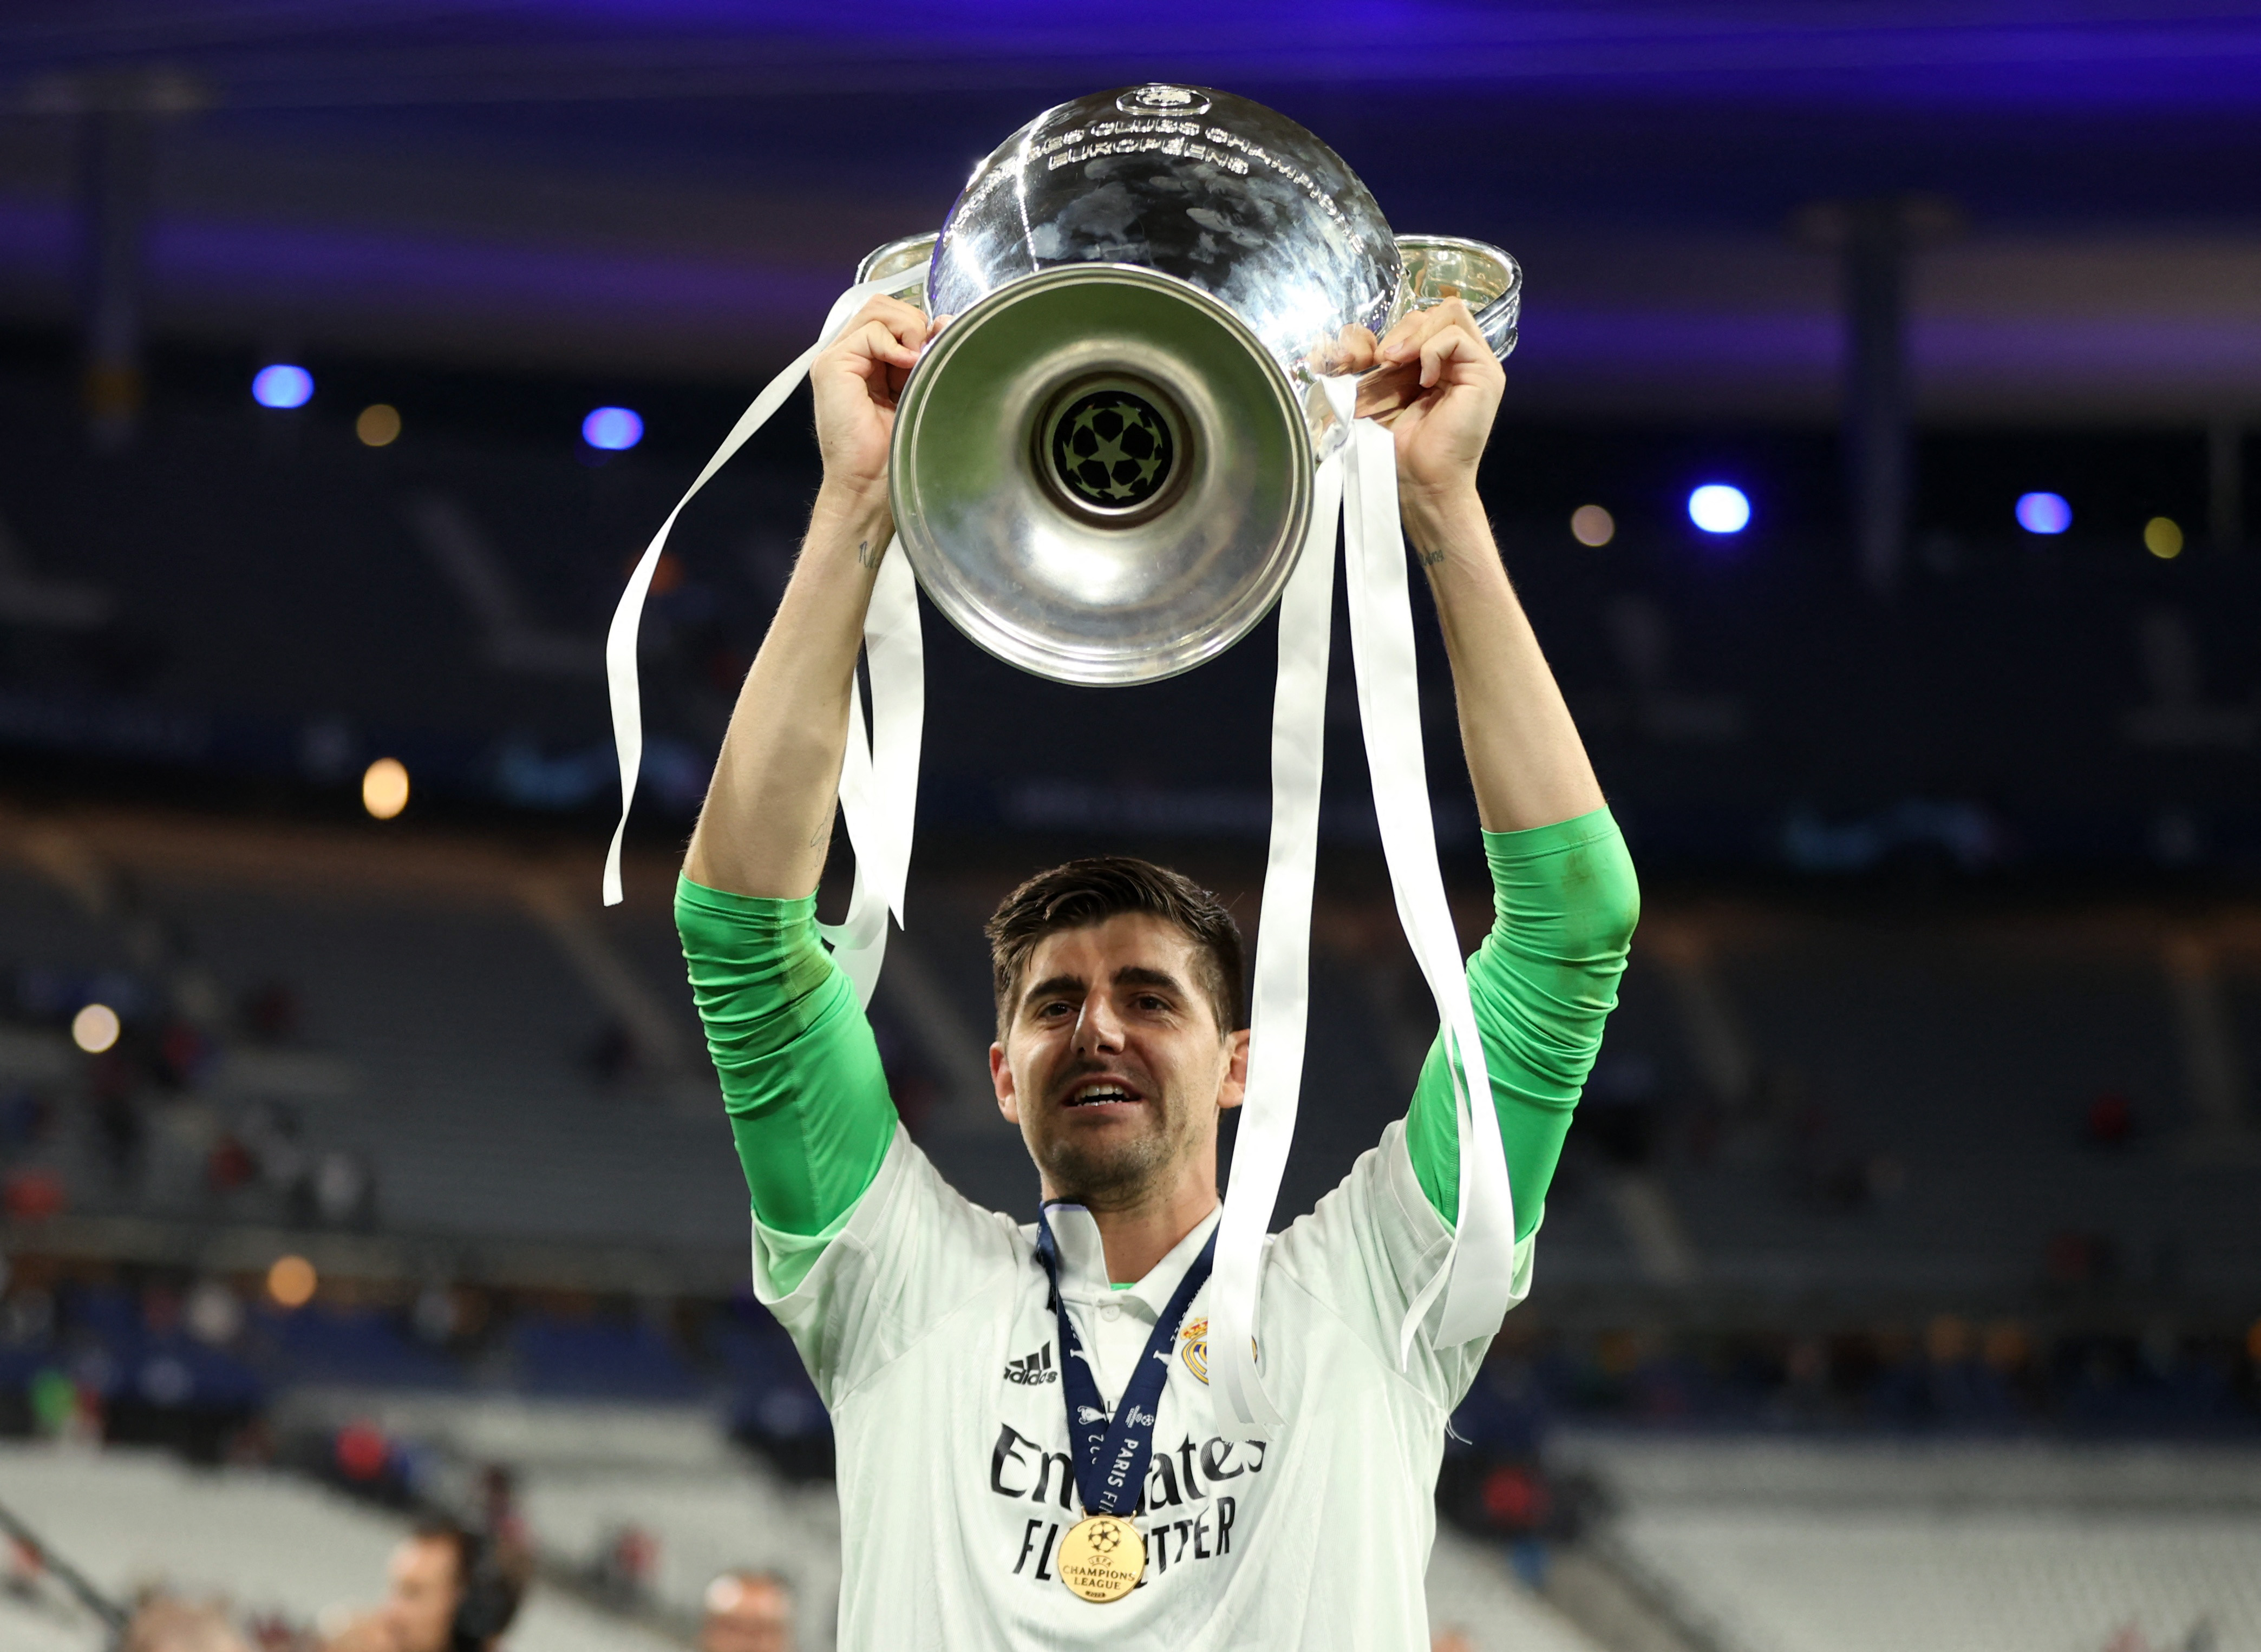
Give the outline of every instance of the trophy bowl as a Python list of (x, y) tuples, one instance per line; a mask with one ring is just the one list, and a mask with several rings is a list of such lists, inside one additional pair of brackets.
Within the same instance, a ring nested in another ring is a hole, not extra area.
[(895, 277), (927, 313), (953, 318), (911, 375), (899, 406), (889, 468), (898, 534), (929, 598), (970, 640), (1007, 662), (1052, 680), (1090, 685), (1156, 682), (1214, 658), (1262, 619), (1287, 581), (1309, 528), (1315, 463), (1336, 437), (1320, 381), (1346, 327), (1383, 332), (1411, 307), (1465, 297), (1497, 354), (1514, 347), (1520, 275), (1508, 254), (1478, 241), (1394, 236), (1371, 194), (1338, 155), (1306, 130), (1262, 105), (1206, 88), (1152, 84), (1097, 94), (1045, 111), (978, 166), (937, 235), (891, 241), (865, 259), (858, 280)]

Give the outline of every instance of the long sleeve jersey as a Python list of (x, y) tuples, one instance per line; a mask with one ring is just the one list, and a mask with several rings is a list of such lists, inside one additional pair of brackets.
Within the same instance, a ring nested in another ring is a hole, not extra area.
[[(683, 882), (678, 922), (753, 1205), (755, 1289), (793, 1336), (836, 1423), (843, 1527), (841, 1646), (1105, 1646), (1112, 1650), (1428, 1646), (1423, 1591), (1444, 1429), (1489, 1342), (1440, 1343), (1432, 1312), (1409, 1348), (1398, 1337), (1403, 1319), (1449, 1252), (1458, 1185), (1458, 1138), (1445, 1057), (1432, 1047), (1407, 1111), (1320, 1205), (1267, 1241), (1258, 1355), (1265, 1389), (1287, 1421), (1268, 1433), (1238, 1426), (1208, 1386), (1205, 1284), (1177, 1335), (1136, 1521), (1148, 1552), (1145, 1578), (1123, 1602), (1094, 1606), (1064, 1588), (1052, 1562), (1077, 1511), (1050, 1284), (1035, 1255), (1033, 1225), (975, 1206), (951, 1191), (898, 1125), (868, 1023), (815, 935), (813, 899), (763, 901)], [(1497, 919), (1468, 969), (1518, 1219), (1511, 1300), (1526, 1293), (1546, 1191), (1613, 999), (1638, 909), (1633, 870), (1614, 821), (1603, 811), (1543, 828), (1485, 836)], [(1061, 1265), (1058, 1292), (1111, 1410), (1187, 1268), (1217, 1225), (1214, 1212), (1139, 1282), (1115, 1284), (1089, 1212), (1058, 1203), (1047, 1209)]]

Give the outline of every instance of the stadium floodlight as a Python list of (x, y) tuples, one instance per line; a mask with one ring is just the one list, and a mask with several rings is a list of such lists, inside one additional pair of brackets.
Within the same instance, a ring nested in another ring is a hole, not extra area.
[(120, 1019), (113, 1008), (100, 1003), (90, 1003), (77, 1012), (71, 1024), (71, 1035), (77, 1048), (90, 1054), (100, 1054), (111, 1049), (117, 1042), (122, 1031)]
[(2057, 535), (2068, 531), (2072, 519), (2072, 512), (2068, 502), (2057, 493), (2042, 491), (2027, 493), (2020, 497), (2015, 504), (2015, 518), (2027, 532), (2039, 535)]
[(1580, 544), (1591, 547), (1604, 546), (1611, 540), (1616, 532), (1614, 518), (1607, 509), (1597, 504), (1586, 504), (1578, 508), (1569, 519), (1572, 535)]
[(603, 406), (591, 411), (584, 420), (580, 430), (584, 441), (592, 448), (610, 452), (631, 449), (642, 439), (644, 423), (634, 411), (616, 406)]
[(314, 383), (311, 373), (300, 366), (277, 363), (262, 368), (253, 379), (252, 391), (255, 400), (267, 408), (280, 410), (296, 409), (306, 404), (313, 394)]
[(1741, 533), (1750, 521), (1751, 509), (1748, 498), (1741, 490), (1730, 484), (1714, 483), (1698, 486), (1688, 496), (1687, 509), (1690, 521), (1702, 531), (1716, 536)]

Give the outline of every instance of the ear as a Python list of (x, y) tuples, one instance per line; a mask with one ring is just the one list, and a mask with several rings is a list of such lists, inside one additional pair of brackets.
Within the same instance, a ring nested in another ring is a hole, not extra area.
[(993, 1042), (989, 1050), (989, 1061), (994, 1089), (1001, 1113), (1008, 1121), (1017, 1126), (1019, 1122), (1015, 1076), (1008, 1062), (1002, 1042)]
[(1227, 1064), (1217, 1102), (1220, 1110), (1236, 1108), (1243, 1104), (1246, 1086), (1250, 1031), (1244, 1027), (1230, 1034), (1227, 1040)]

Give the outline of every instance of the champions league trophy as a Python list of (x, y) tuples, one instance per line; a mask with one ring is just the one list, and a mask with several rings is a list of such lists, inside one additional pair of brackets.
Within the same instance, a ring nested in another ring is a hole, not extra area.
[(1004, 662), (1056, 681), (1093, 685), (1148, 683), (1189, 669), (1230, 647), (1274, 604), (1303, 546), (1312, 506), (1315, 461), (1336, 421), (1316, 375), (1347, 325), (1382, 333), (1410, 308), (1464, 297), (1498, 355), (1513, 348), (1520, 294), (1518, 266), (1501, 250), (1472, 241), (1394, 237), (1374, 197), (1339, 157), (1310, 132), (1267, 108), (1219, 91), (1159, 84), (1083, 97), (1040, 114), (981, 162), (937, 236), (892, 243), (866, 258), (859, 281), (929, 268), (915, 302), (952, 319), (909, 383), (899, 408), (890, 477), (899, 532), (921, 587), (961, 632)]
[[(858, 864), (850, 914), (824, 934), (866, 1002), (880, 967), (889, 911), (902, 920), (923, 697), (915, 583), (961, 633), (1005, 663), (1066, 683), (1124, 686), (1168, 678), (1216, 657), (1279, 606), (1281, 671), (1272, 742), (1274, 818), (1254, 972), (1249, 1078), (1210, 1284), (1210, 1378), (1245, 1422), (1276, 1422), (1257, 1367), (1261, 1251), (1294, 1127), (1301, 1078), (1337, 519), (1340, 519), (1360, 704), (1382, 837), (1408, 940), (1436, 998), (1457, 1094), (1461, 1180), (1453, 1250), (1404, 1319), (1400, 1354), (1440, 1292), (1443, 1341), (1489, 1334), (1511, 1300), (1513, 1220), (1496, 1116), (1437, 861), (1426, 786), (1392, 446), (1387, 432), (1353, 416), (1355, 383), (1330, 368), (1346, 327), (1383, 333), (1409, 311), (1461, 297), (1500, 357), (1516, 344), (1521, 272), (1505, 252), (1475, 240), (1394, 236), (1370, 192), (1324, 143), (1274, 111), (1207, 88), (1152, 84), (1080, 98), (1038, 115), (980, 164), (938, 233), (892, 241), (867, 257), (813, 347), (761, 393), (696, 480), (685, 504), (783, 402), (818, 354), (872, 294), (891, 294), (952, 318), (912, 372), (898, 405), (889, 471), (897, 546), (881, 562), (865, 632), (872, 734), (855, 694), (840, 796)], [(625, 819), (642, 750), (635, 654), (637, 619), (679, 503), (631, 575), (607, 644)], [(618, 830), (607, 863), (606, 900), (620, 900)]]

